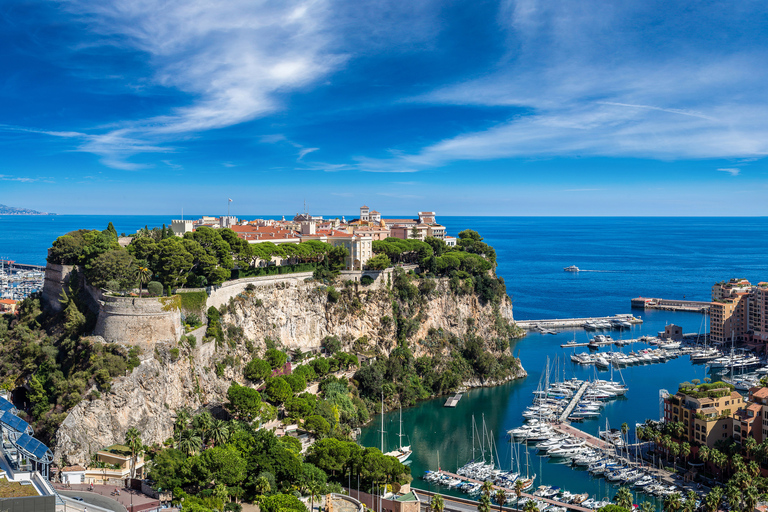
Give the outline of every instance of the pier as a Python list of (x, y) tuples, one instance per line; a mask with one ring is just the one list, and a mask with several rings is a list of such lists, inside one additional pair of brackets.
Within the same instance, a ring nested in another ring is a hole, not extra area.
[(517, 321), (516, 325), (526, 330), (548, 330), (554, 328), (566, 328), (583, 327), (588, 322), (621, 320), (626, 321), (632, 324), (639, 324), (643, 322), (642, 319), (634, 317), (632, 314), (618, 314), (613, 316), (584, 318), (556, 319), (532, 320), (527, 320)]
[(655, 298), (638, 297), (631, 300), (631, 307), (635, 309), (654, 309), (670, 311), (708, 313), (710, 306), (710, 302), (685, 300), (674, 300)]
[(559, 419), (560, 422), (564, 422), (568, 418), (575, 407), (578, 403), (588, 387), (590, 383), (589, 381), (585, 381), (573, 396), (561, 415)]
[(449, 399), (445, 402), (444, 407), (455, 408), (458, 403), (462, 397), (462, 393), (458, 393), (452, 397), (448, 398)]

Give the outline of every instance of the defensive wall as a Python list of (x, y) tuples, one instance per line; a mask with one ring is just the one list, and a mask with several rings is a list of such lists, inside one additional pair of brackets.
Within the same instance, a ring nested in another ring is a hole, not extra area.
[[(93, 334), (101, 337), (108, 342), (115, 342), (141, 346), (145, 349), (152, 349), (156, 342), (178, 342), (183, 334), (179, 304), (175, 297), (125, 297), (109, 295), (84, 283), (83, 274), (79, 272), (80, 283), (86, 291), (86, 299), (91, 310), (99, 315)], [(249, 284), (257, 287), (270, 286), (282, 283), (299, 283), (313, 277), (312, 271), (299, 273), (249, 277), (230, 281), (203, 289), (184, 289), (179, 292), (205, 291), (208, 295), (205, 308), (213, 306), (219, 308), (244, 291)], [(67, 285), (76, 266), (49, 263), (46, 268), (42, 295), (45, 306), (56, 313), (63, 309), (61, 302), (62, 291)], [(341, 271), (340, 280), (360, 282), (364, 275), (374, 279), (365, 289), (378, 290), (388, 286), (394, 267), (383, 270)], [(417, 269), (417, 265), (406, 265), (399, 267), (407, 271)], [(201, 337), (205, 330), (201, 328), (195, 334)]]
[(118, 342), (141, 346), (145, 348), (152, 348), (157, 342), (178, 342), (183, 332), (181, 321), (181, 315), (178, 305), (177, 297), (121, 297), (104, 295), (94, 333), (109, 342)]

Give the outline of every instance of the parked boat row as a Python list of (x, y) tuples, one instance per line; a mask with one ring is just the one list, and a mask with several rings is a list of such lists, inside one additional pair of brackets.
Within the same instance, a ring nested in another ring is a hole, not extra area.
[(611, 366), (620, 368), (632, 365), (664, 363), (679, 356), (684, 352), (674, 346), (673, 348), (669, 348), (645, 349), (637, 351), (632, 351), (628, 353), (618, 352), (586, 353), (575, 353), (570, 356), (571, 361), (581, 365), (593, 365), (602, 370), (606, 370)]

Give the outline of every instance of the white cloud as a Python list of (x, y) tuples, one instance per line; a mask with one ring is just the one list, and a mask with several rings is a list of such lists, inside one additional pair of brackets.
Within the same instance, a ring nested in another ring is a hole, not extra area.
[[(684, 25), (676, 26), (665, 9), (655, 11), (644, 2), (625, 2), (608, 7), (599, 1), (572, 2), (568, 0), (507, 0), (499, 11), (498, 22), (508, 36), (507, 53), (500, 59), (495, 70), (476, 78), (444, 86), (408, 101), (419, 103), (503, 107), (511, 112), (510, 118), (482, 131), (460, 133), (408, 154), (398, 154), (366, 164), (391, 169), (403, 167), (422, 169), (444, 165), (452, 161), (544, 156), (600, 156), (662, 159), (761, 158), (768, 154), (768, 112), (763, 85), (768, 78), (764, 64), (767, 50), (753, 46), (720, 44), (708, 50), (707, 30), (687, 31)], [(720, 17), (716, 8), (699, 5), (684, 14), (699, 24)], [(741, 33), (736, 19), (723, 19), (722, 33)], [(668, 23), (672, 27), (654, 27)]]
[(130, 51), (143, 52), (154, 70), (153, 83), (188, 93), (190, 101), (166, 114), (147, 119), (124, 122), (119, 128), (95, 138), (82, 146), (81, 150), (101, 155), (105, 164), (122, 169), (141, 168), (140, 164), (125, 162), (133, 154), (166, 150), (161, 145), (198, 132), (235, 125), (281, 109), (280, 95), (313, 83), (341, 65), (346, 58), (329, 48), (330, 36), (325, 29), (329, 8), (327, 0), (290, 0), (283, 2), (251, 0), (229, 0), (225, 2), (211, 2), (207, 0), (115, 0), (100, 2), (73, 0), (62, 5), (108, 43)]
[(717, 171), (728, 173), (732, 176), (738, 176), (740, 173), (740, 169), (736, 168), (718, 168)]
[(320, 149), (318, 148), (304, 148), (299, 151), (299, 155), (297, 160), (302, 160), (304, 156), (308, 154), (316, 151)]

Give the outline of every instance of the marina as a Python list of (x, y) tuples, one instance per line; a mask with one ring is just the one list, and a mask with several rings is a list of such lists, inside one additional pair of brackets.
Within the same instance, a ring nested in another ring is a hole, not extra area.
[(42, 289), (43, 284), (45, 267), (21, 264), (11, 261), (0, 259), (0, 299), (22, 300), (33, 293)]

